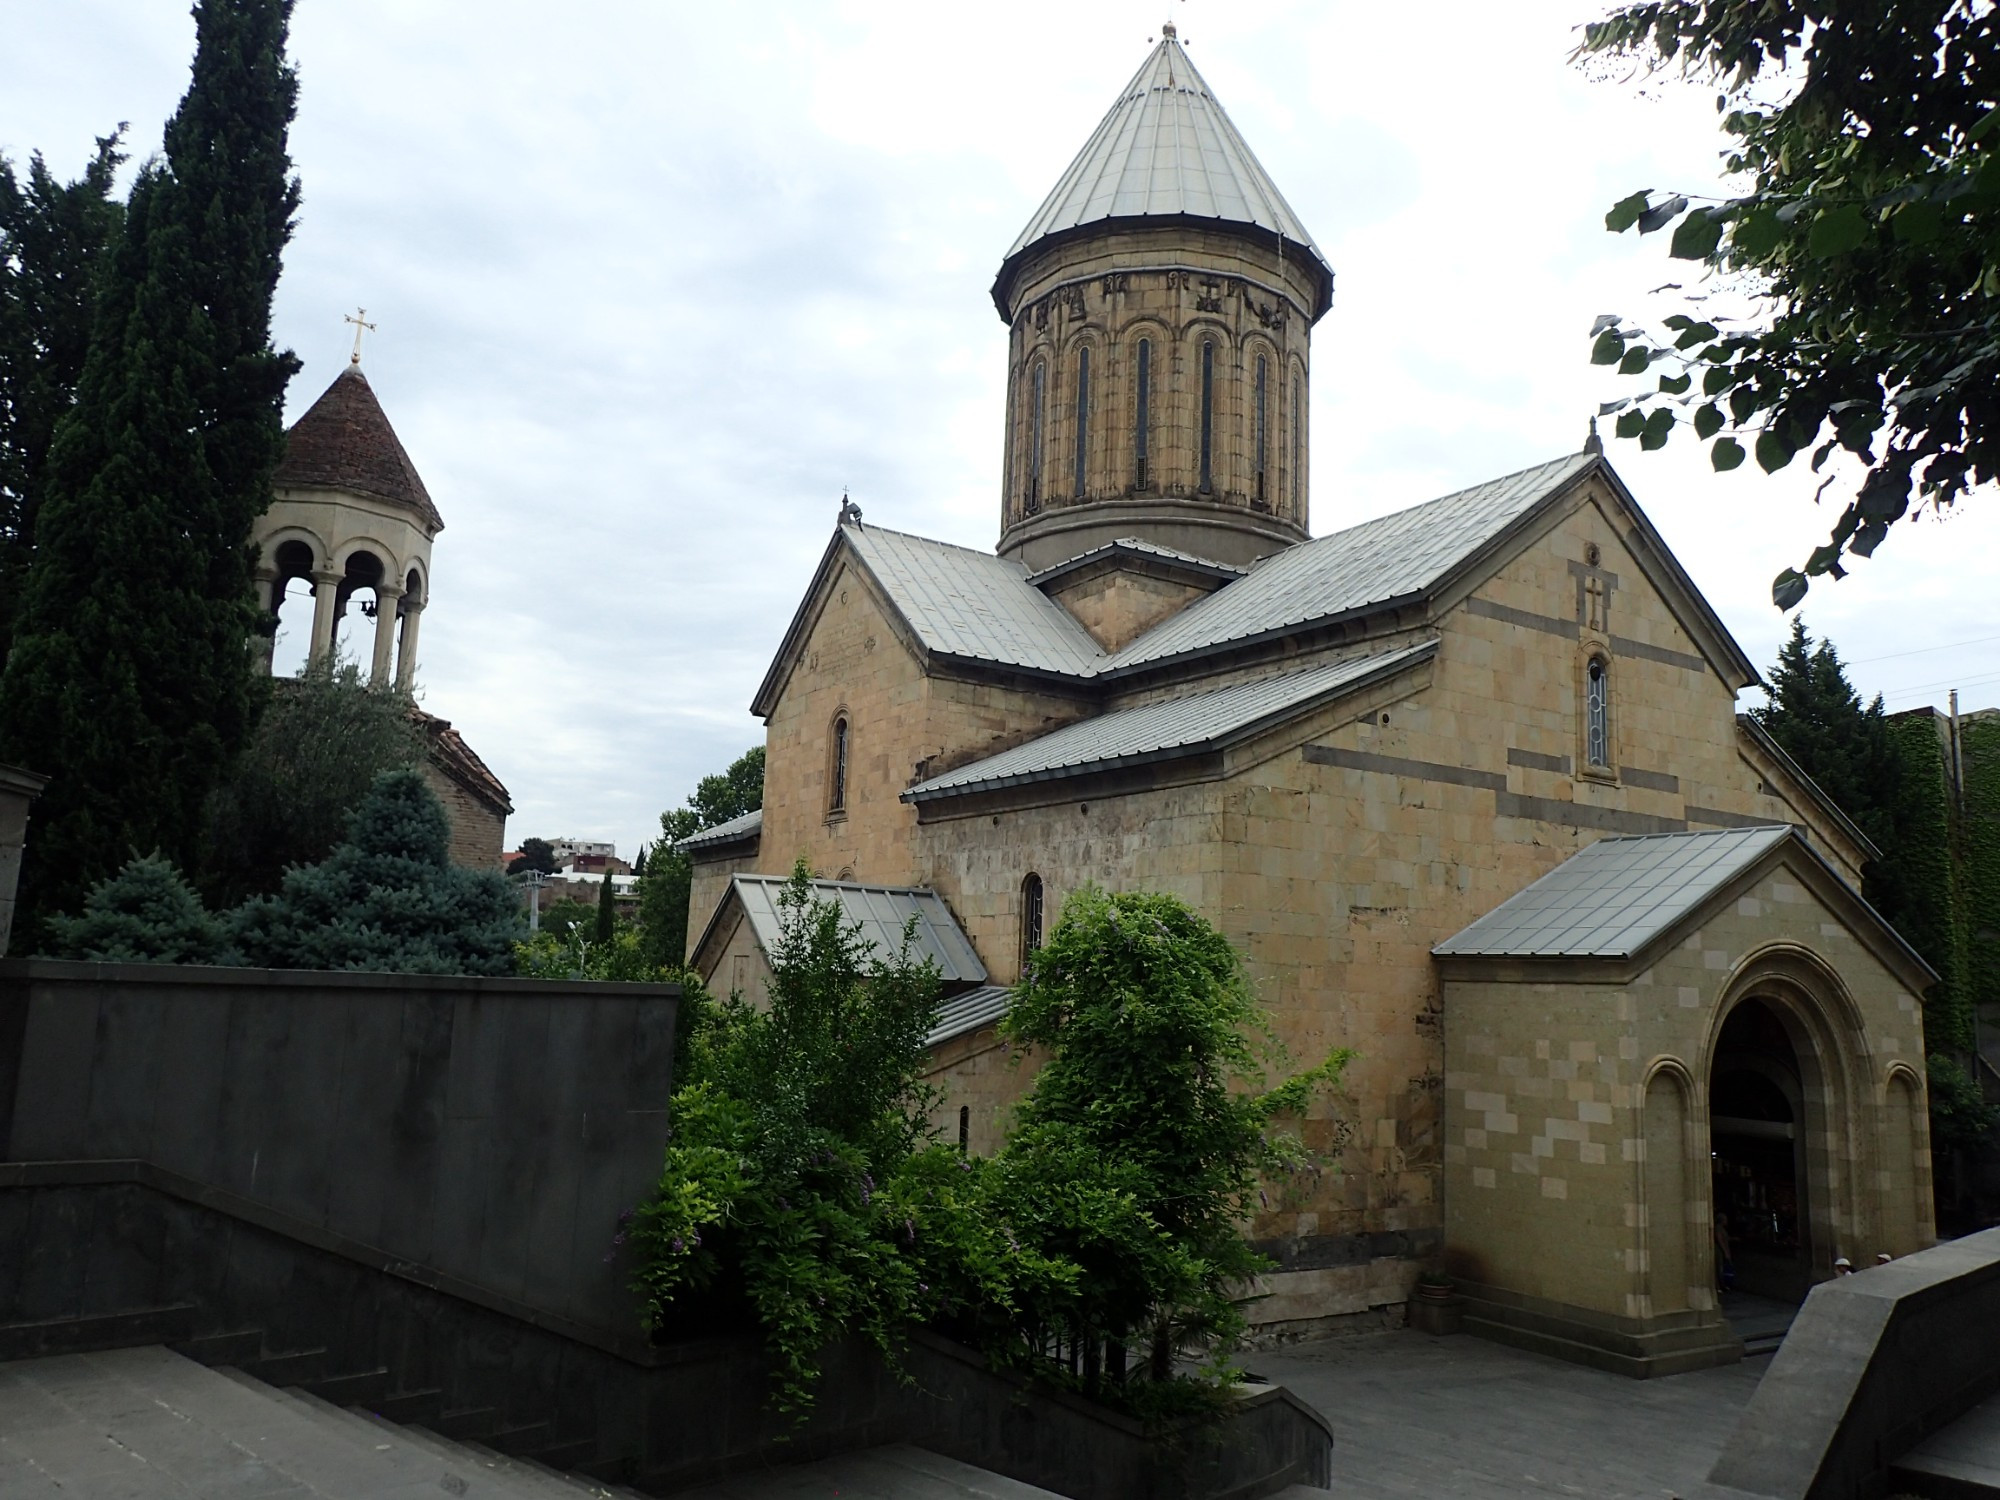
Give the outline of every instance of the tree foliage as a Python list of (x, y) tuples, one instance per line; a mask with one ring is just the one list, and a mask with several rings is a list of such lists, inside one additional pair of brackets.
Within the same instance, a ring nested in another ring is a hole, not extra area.
[(384, 771), (418, 766), (425, 755), (425, 739), (407, 694), (365, 684), (356, 666), (329, 660), (306, 667), (297, 678), (272, 682), (269, 700), (250, 739), (209, 802), (200, 876), (210, 898), (226, 905), (278, 890), (287, 868), (319, 862), (342, 840), (352, 814)]
[[(802, 863), (784, 892), (768, 1012), (731, 1000), (699, 1008), (672, 1105), (673, 1131), (659, 1187), (632, 1219), (647, 1326), (659, 1335), (691, 1336), (742, 1323), (760, 1327), (773, 1357), (777, 1405), (801, 1414), (811, 1404), (821, 1350), (840, 1336), (863, 1335), (892, 1358), (905, 1329), (926, 1323), (1038, 1378), (1151, 1417), (1212, 1401), (1241, 1320), (1240, 1281), (1268, 1267), (1239, 1235), (1262, 1174), (1305, 1167), (1304, 1148), (1271, 1126), (1339, 1072), (1345, 1053), (1271, 1091), (1258, 1088), (1259, 1013), (1234, 951), (1208, 924), (1172, 897), (1084, 892), (1074, 898), (1016, 997), (1009, 1037), (1049, 1058), (999, 1155), (980, 1160), (940, 1143), (929, 1121), (935, 1095), (921, 1080), (939, 990), (934, 969), (909, 955), (872, 953), (834, 903), (815, 900)], [(1203, 1377), (1181, 1374), (1177, 1360), (1206, 1359)]]
[(225, 924), (208, 910), (197, 893), (170, 861), (155, 854), (133, 857), (118, 873), (91, 890), (80, 916), (58, 916), (50, 920), (53, 953), (60, 958), (112, 962), (213, 964), (226, 961), (227, 943)]
[(1745, 190), (1729, 200), (1692, 205), (1687, 195), (1640, 190), (1606, 214), (1609, 230), (1672, 231), (1668, 253), (1751, 290), (1761, 312), (1747, 324), (1703, 316), (1697, 299), (1654, 334), (1607, 314), (1593, 329), (1592, 361), (1647, 380), (1649, 391), (1604, 405), (1621, 435), (1657, 449), (1683, 424), (1708, 443), (1716, 470), (1736, 469), (1750, 452), (1771, 473), (1809, 449), (1815, 473), (1843, 449), (1863, 474), (1825, 544), (1773, 583), (1779, 607), (1794, 607), (1816, 575), (1841, 576), (1844, 555), (1869, 556), (1914, 503), (1944, 508), (2000, 472), (2000, 16), (1991, 5), (1891, 0), (1860, 8), (1818, 0), (1644, 0), (1585, 28), (1584, 55), (1629, 55), (1718, 82), (1727, 169)]
[(254, 899), (238, 909), (233, 924), (234, 940), (249, 964), (275, 967), (441, 974), (504, 975), (514, 971), (514, 942), (522, 935), (518, 901), (500, 873), (455, 867), (449, 860), (449, 823), (444, 809), (417, 771), (386, 771), (353, 815), (348, 839), (318, 864), (289, 870), (276, 895)]
[(553, 875), (557, 870), (554, 849), (549, 842), (537, 837), (531, 837), (523, 840), (517, 857), (508, 864), (506, 873), (511, 876), (532, 872)]
[(0, 688), (0, 758), (51, 774), (24, 861), (22, 893), (32, 943), (41, 917), (73, 905), (133, 849), (156, 848), (185, 868), (193, 862), (209, 792), (252, 728), (258, 692), (246, 641), (256, 627), (250, 536), (282, 450), (282, 396), (297, 361), (270, 348), (271, 302), (299, 194), (285, 146), (297, 83), (283, 57), (291, 0), (198, 0), (192, 84), (166, 129), (164, 155), (141, 170), (98, 288), (89, 345), (74, 404), (55, 429), (34, 535), (34, 551)]
[(1831, 640), (1823, 639), (1815, 646), (1802, 617), (1795, 617), (1791, 634), (1767, 676), (1770, 705), (1751, 714), (1879, 847), (1894, 842), (1894, 802), (1900, 767), (1880, 696), (1864, 707)]
[(55, 431), (74, 404), (89, 344), (96, 283), (120, 227), (123, 205), (113, 194), (115, 175), (126, 155), (119, 149), (123, 128), (96, 141), (97, 150), (79, 179), (65, 185), (54, 177), (39, 154), (31, 157), (24, 181), (5, 157), (0, 155), (0, 667), (7, 659), (18, 602), (32, 557), (34, 531)]
[(664, 811), (661, 816), (661, 840), (652, 848), (639, 890), (639, 923), (648, 952), (657, 964), (679, 967), (686, 955), (692, 860), (677, 847), (680, 841), (762, 807), (765, 749), (757, 745), (733, 762), (724, 772), (702, 778), (685, 807)]

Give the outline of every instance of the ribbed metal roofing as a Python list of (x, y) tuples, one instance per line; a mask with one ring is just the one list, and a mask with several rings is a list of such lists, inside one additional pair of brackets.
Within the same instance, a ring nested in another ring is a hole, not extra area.
[(1189, 606), (1103, 662), (1098, 671), (1115, 671), (1356, 612), (1421, 595), (1541, 501), (1562, 490), (1600, 459), (1580, 452), (1280, 551), (1256, 566), (1248, 576)]
[(1788, 825), (1600, 839), (1483, 917), (1433, 949), (1436, 955), (1529, 958), (1631, 958), (1779, 845), (1796, 836)]
[(1221, 579), (1231, 579), (1245, 575), (1249, 570), (1243, 567), (1219, 562), (1135, 537), (1122, 537), (1100, 545), (1043, 568), (1029, 575), (1028, 582), (1039, 588), (1053, 580), (1107, 557), (1128, 554), (1154, 559)]
[(761, 808), (680, 840), (676, 847), (684, 852), (743, 841), (758, 834), (761, 829), (762, 812)]
[[(942, 899), (933, 891), (921, 888), (892, 888), (815, 879), (810, 883), (815, 899), (836, 901), (848, 923), (859, 923), (863, 940), (874, 943), (877, 956), (888, 957), (899, 951), (905, 924), (914, 916), (918, 920), (911, 951), (919, 961), (928, 958), (936, 961), (940, 977), (945, 983), (985, 983), (988, 973)], [(739, 874), (732, 877), (732, 888), (766, 956), (776, 951), (783, 935), (777, 900), (790, 877)]]
[(1053, 779), (1220, 748), (1365, 683), (1398, 671), (1435, 652), (1435, 640), (1410, 647), (1233, 685), (1111, 713), (1063, 727), (1028, 743), (924, 781), (901, 794), (911, 801)]
[(845, 525), (843, 531), (866, 566), (928, 650), (940, 654), (1075, 676), (1089, 676), (1105, 657), (1101, 649), (1072, 615), (1029, 584), (1026, 566), (988, 553), (871, 526)]
[(995, 287), (1005, 282), (1018, 258), (1041, 240), (1102, 221), (1151, 218), (1211, 220), (1265, 230), (1300, 248), (1330, 285), (1331, 275), (1316, 245), (1187, 56), (1171, 25), (1010, 249)]
[(935, 1024), (926, 1037), (926, 1046), (932, 1046), (978, 1029), (996, 1021), (1006, 1014), (1011, 1002), (1011, 988), (1000, 985), (985, 985), (948, 999), (941, 1005)]

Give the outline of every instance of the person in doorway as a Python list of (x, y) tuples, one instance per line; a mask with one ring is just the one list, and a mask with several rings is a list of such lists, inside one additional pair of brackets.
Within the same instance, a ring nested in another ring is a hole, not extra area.
[(1854, 1270), (1851, 1262), (1846, 1256), (1836, 1258), (1833, 1264), (1834, 1273), (1836, 1277), (1852, 1275)]
[(1892, 1255), (1887, 1252), (1879, 1252), (1876, 1258), (1876, 1263), (1879, 1265), (1890, 1263), (1893, 1259)]

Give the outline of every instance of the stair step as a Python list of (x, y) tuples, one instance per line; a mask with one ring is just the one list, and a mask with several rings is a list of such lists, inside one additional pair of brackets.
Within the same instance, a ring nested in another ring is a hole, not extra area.
[(479, 1439), (478, 1444), (510, 1457), (532, 1452), (555, 1443), (557, 1439), (552, 1423), (545, 1420), (498, 1429)]
[(492, 1461), (498, 1470), (542, 1500), (584, 1500), (584, 1497), (603, 1493), (587, 1480), (564, 1474), (528, 1459), (500, 1453), (479, 1444), (466, 1444), (467, 1449), (480, 1458)]
[(299, 1382), (299, 1387), (316, 1397), (338, 1407), (370, 1405), (385, 1396), (389, 1387), (389, 1373), (385, 1367)]
[(435, 1434), (454, 1443), (480, 1439), (497, 1430), (505, 1418), (497, 1408), (479, 1407), (440, 1412), (435, 1420), (425, 1424)]
[(260, 1327), (192, 1337), (167, 1345), (173, 1352), (210, 1368), (221, 1365), (240, 1366), (256, 1362), (262, 1355), (263, 1331)]
[(323, 1346), (262, 1356), (236, 1367), (252, 1379), (274, 1388), (301, 1384), (320, 1378), (325, 1374), (328, 1352)]
[(383, 1395), (371, 1401), (349, 1403), (369, 1413), (397, 1424), (425, 1423), (435, 1419), (442, 1409), (442, 1392), (434, 1388)]
[(193, 1303), (177, 1303), (120, 1312), (0, 1325), (0, 1362), (161, 1344), (190, 1338), (194, 1333), (196, 1309)]
[(567, 1476), (594, 1460), (598, 1450), (598, 1442), (593, 1438), (583, 1438), (554, 1443), (542, 1448), (524, 1450), (514, 1455), (519, 1461), (551, 1470)]

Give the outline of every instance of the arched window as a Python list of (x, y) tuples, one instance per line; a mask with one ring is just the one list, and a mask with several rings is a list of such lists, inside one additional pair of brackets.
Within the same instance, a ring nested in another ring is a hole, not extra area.
[(828, 807), (830, 814), (845, 811), (850, 748), (849, 739), (849, 719), (843, 714), (836, 717), (833, 724), (830, 766), (830, 793)]
[(1302, 381), (1295, 372), (1291, 385), (1290, 468), (1289, 484), (1290, 494), (1290, 517), (1296, 521), (1301, 515), (1301, 488), (1303, 413), (1302, 402)]
[(1255, 502), (1261, 507), (1269, 504), (1267, 484), (1267, 359), (1261, 353), (1256, 360), (1254, 371), (1253, 450)]
[(1044, 915), (1044, 889), (1041, 877), (1035, 873), (1029, 873), (1022, 883), (1022, 906), (1020, 944), (1021, 969), (1025, 971), (1034, 953), (1042, 946)]
[(1199, 490), (1207, 492), (1213, 489), (1212, 447), (1213, 409), (1213, 378), (1214, 344), (1206, 339), (1201, 345), (1200, 360), (1199, 457)]
[(1151, 381), (1151, 339), (1140, 338), (1136, 351), (1136, 402), (1134, 440), (1134, 482), (1136, 488), (1143, 489), (1149, 485), (1149, 456)]
[(1030, 514), (1039, 509), (1042, 485), (1046, 404), (1046, 365), (1038, 360), (1031, 372), (1029, 445), (1026, 508)]
[(1608, 665), (1602, 656), (1591, 656), (1587, 667), (1585, 741), (1585, 759), (1589, 766), (1608, 769), (1610, 759), (1608, 729)]
[(1074, 474), (1074, 495), (1079, 500), (1085, 496), (1087, 473), (1087, 453), (1089, 432), (1090, 366), (1090, 350), (1086, 345), (1077, 349)]

